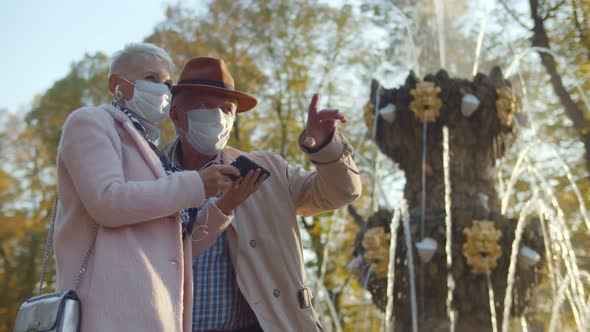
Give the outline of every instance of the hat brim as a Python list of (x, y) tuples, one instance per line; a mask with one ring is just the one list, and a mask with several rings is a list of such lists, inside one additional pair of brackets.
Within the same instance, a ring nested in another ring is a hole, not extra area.
[(183, 90), (192, 90), (202, 92), (212, 92), (225, 95), (231, 96), (237, 98), (237, 106), (236, 113), (240, 113), (249, 111), (255, 108), (258, 103), (257, 99), (253, 96), (246, 93), (241, 92), (224, 88), (207, 85), (197, 84), (179, 84), (174, 86), (171, 91), (173, 95)]

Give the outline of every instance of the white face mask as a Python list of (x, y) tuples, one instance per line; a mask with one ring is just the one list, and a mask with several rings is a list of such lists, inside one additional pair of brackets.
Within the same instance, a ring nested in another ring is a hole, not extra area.
[(125, 107), (134, 112), (152, 124), (156, 124), (163, 120), (169, 113), (171, 97), (171, 93), (166, 85), (143, 80), (136, 80), (134, 86), (134, 93), (132, 99), (125, 102)]
[(205, 155), (215, 155), (221, 152), (226, 145), (229, 139), (231, 130), (233, 126), (234, 117), (233, 114), (226, 114), (219, 108), (213, 108), (209, 109), (195, 109), (188, 111), (188, 131), (185, 135), (187, 139), (194, 149)]

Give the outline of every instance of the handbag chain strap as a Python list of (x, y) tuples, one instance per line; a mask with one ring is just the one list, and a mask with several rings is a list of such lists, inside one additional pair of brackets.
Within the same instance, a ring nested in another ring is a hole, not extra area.
[[(53, 246), (53, 240), (55, 225), (56, 214), (58, 203), (58, 197), (56, 196), (55, 202), (54, 202), (50, 226), (45, 247), (43, 260), (42, 265), (42, 269), (40, 281), (39, 286), (39, 295), (41, 295), (44, 287), (44, 279), (47, 268), (50, 253)], [(89, 258), (93, 248), (95, 244), (99, 226), (97, 223), (94, 223), (91, 242), (84, 257), (82, 265), (79, 272), (74, 281), (74, 291), (78, 291), (81, 279), (86, 270)]]

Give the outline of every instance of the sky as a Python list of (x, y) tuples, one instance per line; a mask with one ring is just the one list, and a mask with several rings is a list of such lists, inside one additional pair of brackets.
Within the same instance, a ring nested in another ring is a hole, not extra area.
[[(0, 109), (7, 109), (12, 112), (26, 112), (31, 102), (36, 95), (44, 93), (53, 83), (67, 74), (71, 64), (82, 59), (85, 53), (93, 53), (101, 51), (109, 55), (120, 49), (128, 42), (140, 42), (151, 33), (156, 25), (164, 20), (166, 4), (177, 0), (96, 0), (92, 1), (70, 0), (0, 0), (0, 40), (2, 47), (0, 54), (0, 61), (4, 66), (5, 78), (0, 81)], [(186, 0), (182, 3), (199, 7), (205, 0)], [(334, 5), (341, 1), (327, 0)]]
[[(165, 18), (166, 0), (99, 0), (90, 1), (70, 0), (0, 0), (0, 39), (2, 46), (0, 53), (0, 62), (3, 66), (4, 79), (0, 80), (0, 109), (7, 109), (12, 112), (24, 112), (35, 95), (44, 93), (54, 82), (67, 74), (71, 64), (82, 59), (85, 53), (93, 53), (100, 51), (110, 55), (130, 42), (140, 42), (152, 32), (154, 27)], [(196, 4), (201, 1), (193, 0)]]

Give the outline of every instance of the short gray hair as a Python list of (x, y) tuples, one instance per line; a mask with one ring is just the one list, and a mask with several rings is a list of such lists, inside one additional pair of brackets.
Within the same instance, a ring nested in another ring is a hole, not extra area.
[(173, 75), (175, 70), (175, 66), (171, 58), (165, 50), (151, 43), (131, 43), (126, 45), (123, 49), (114, 53), (111, 58), (111, 64), (109, 70), (109, 76), (114, 73), (120, 73), (122, 66), (130, 59), (137, 57), (152, 57), (161, 60), (167, 64), (170, 75)]

